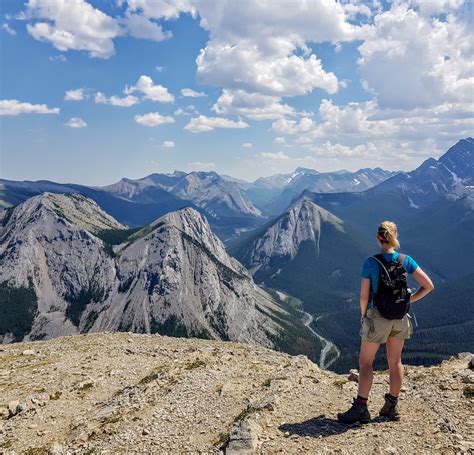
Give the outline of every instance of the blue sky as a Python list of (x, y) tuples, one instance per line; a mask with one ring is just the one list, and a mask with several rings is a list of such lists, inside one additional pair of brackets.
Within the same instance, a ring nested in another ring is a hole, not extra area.
[(1, 159), (0, 177), (10, 179), (42, 179), (98, 185), (109, 184), (123, 177), (138, 178), (154, 172), (211, 170), (249, 180), (305, 166), (323, 171), (380, 166), (389, 169), (412, 169), (429, 156), (438, 156), (461, 137), (472, 135), (473, 69), (472, 3), (459, 0), (384, 2), (373, 1), (319, 2), (204, 0), (32, 0), (26, 1), (7, 0), (1, 3), (1, 91), (0, 95)]

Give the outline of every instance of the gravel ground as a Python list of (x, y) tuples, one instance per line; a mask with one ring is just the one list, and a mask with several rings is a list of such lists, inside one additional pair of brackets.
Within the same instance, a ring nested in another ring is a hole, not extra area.
[(464, 355), (435, 367), (408, 367), (400, 401), (402, 420), (396, 423), (383, 420), (377, 417), (387, 386), (388, 374), (377, 372), (369, 405), (373, 418), (370, 424), (347, 426), (336, 422), (336, 413), (347, 409), (357, 389), (356, 375), (339, 375), (321, 370), (304, 356), (292, 356), (257, 346), (238, 343), (120, 333), (73, 336), (44, 341), (0, 346), (0, 453), (52, 454), (135, 453), (191, 454), (204, 453), (252, 454), (295, 453), (342, 453), (441, 454), (474, 453), (473, 371), (467, 368), (472, 355)]

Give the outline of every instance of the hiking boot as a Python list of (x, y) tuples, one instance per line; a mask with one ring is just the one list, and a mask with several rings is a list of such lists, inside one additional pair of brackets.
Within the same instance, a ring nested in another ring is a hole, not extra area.
[(398, 409), (398, 403), (394, 403), (390, 401), (386, 393), (385, 398), (385, 403), (381, 409), (379, 413), (380, 416), (385, 417), (391, 420), (397, 421), (400, 420), (400, 415)]
[(366, 405), (363, 405), (354, 398), (351, 408), (347, 411), (342, 413), (338, 413), (337, 416), (338, 420), (343, 423), (350, 424), (357, 422), (366, 423), (370, 421), (371, 416)]

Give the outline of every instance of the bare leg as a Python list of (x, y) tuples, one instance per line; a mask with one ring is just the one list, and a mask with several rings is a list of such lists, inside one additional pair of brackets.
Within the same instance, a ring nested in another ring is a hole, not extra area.
[(372, 364), (380, 345), (377, 343), (373, 343), (365, 341), (361, 341), (361, 345), (359, 359), (359, 376), (358, 395), (359, 395), (365, 398), (368, 398), (372, 385), (373, 379), (373, 371)]
[(389, 367), (390, 381), (390, 387), (389, 391), (390, 395), (397, 397), (399, 395), (403, 379), (404, 372), (403, 367), (401, 360), (401, 355), (403, 348), (405, 339), (402, 339), (393, 337), (389, 337), (386, 342), (387, 358), (388, 363)]

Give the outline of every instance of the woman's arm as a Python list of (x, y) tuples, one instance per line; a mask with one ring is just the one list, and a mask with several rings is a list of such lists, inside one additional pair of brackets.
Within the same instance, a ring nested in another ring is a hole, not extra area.
[(410, 299), (410, 303), (413, 303), (421, 299), (434, 289), (434, 286), (431, 280), (425, 272), (420, 267), (416, 267), (418, 268), (413, 272), (413, 276), (420, 286), (420, 287), (415, 293), (411, 295)]
[(370, 286), (371, 284), (370, 279), (364, 278), (361, 279), (360, 294), (360, 299), (361, 319), (362, 322), (366, 315), (368, 303), (370, 291)]

